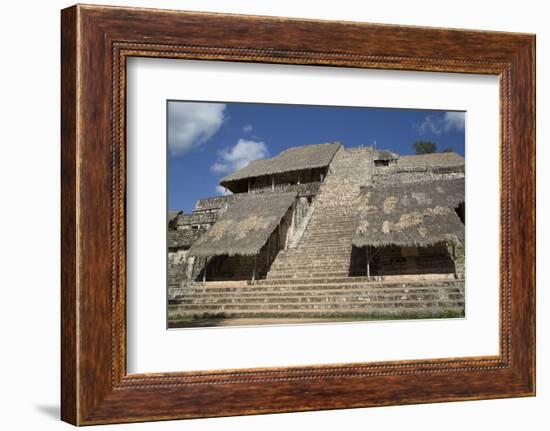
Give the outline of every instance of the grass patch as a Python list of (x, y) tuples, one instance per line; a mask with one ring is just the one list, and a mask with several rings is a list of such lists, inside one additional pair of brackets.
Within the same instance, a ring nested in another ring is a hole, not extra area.
[(247, 320), (256, 322), (249, 325), (276, 324), (288, 324), (335, 322), (381, 321), (436, 319), (463, 318), (465, 314), (450, 309), (437, 313), (430, 314), (426, 313), (401, 313), (389, 316), (385, 316), (366, 313), (352, 313), (340, 314), (334, 313), (329, 316), (320, 314), (316, 315), (312, 313), (306, 316), (298, 316), (295, 314), (289, 314), (279, 313), (275, 315), (270, 315), (266, 313), (258, 314), (228, 315), (224, 313), (206, 313), (195, 316), (190, 316), (174, 315), (169, 318), (169, 328), (204, 327), (229, 326), (236, 325), (242, 326)]

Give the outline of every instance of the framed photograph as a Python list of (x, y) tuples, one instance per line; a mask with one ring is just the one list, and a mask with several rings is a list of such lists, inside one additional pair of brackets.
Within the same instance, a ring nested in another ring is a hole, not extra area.
[(62, 365), (62, 420), (83, 425), (528, 396), (535, 395), (535, 35), (81, 5), (62, 10)]
[[(167, 104), (168, 156), (168, 274), (168, 328), (382, 320), (464, 317), (465, 205), (465, 112), (403, 109), (206, 102), (171, 100)], [(338, 136), (345, 141), (299, 145), (301, 140)], [(418, 139), (425, 136), (446, 141), (447, 146), (439, 152), (435, 141)], [(378, 148), (380, 142), (394, 142), (392, 149)]]

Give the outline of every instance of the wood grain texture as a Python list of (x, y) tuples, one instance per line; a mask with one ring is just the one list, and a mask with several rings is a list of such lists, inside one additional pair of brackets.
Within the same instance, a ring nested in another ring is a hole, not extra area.
[[(534, 395), (535, 388), (535, 202), (534, 82), (535, 40), (533, 35), (350, 23), (93, 6), (76, 6), (62, 11), (62, 413), (62, 419), (76, 425), (326, 409)], [(431, 360), (258, 369), (126, 375), (125, 339), (125, 192), (125, 139), (126, 59), (130, 56), (371, 68), (494, 74), (500, 76), (501, 134), (501, 334), (500, 353), (497, 357), (444, 358)]]
[(62, 315), (61, 338), (61, 417), (66, 421), (73, 423), (77, 422), (78, 399), (77, 390), (77, 376), (78, 372), (77, 355), (77, 303), (76, 292), (77, 288), (76, 275), (76, 214), (77, 210), (76, 201), (76, 68), (77, 61), (76, 38), (77, 31), (76, 20), (76, 8), (71, 8), (62, 15), (61, 30), (61, 138), (62, 142), (61, 153), (61, 248), (62, 261), (61, 272), (61, 311)]

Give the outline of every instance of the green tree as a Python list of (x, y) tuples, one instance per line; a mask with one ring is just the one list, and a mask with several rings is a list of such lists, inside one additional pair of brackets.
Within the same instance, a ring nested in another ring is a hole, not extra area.
[(437, 150), (437, 145), (435, 142), (429, 141), (417, 141), (413, 143), (413, 147), (417, 155), (424, 154), (428, 154), (435, 153)]
[(443, 149), (442, 152), (443, 153), (445, 153), (454, 152), (453, 148), (449, 147), (447, 147)]

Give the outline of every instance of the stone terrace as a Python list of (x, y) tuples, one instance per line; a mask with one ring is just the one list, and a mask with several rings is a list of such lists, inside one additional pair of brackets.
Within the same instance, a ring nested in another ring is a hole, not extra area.
[(370, 185), (373, 177), (373, 150), (368, 148), (341, 149), (336, 154), (330, 165), (330, 170), (313, 203), (313, 212), (301, 239), (295, 247), (280, 251), (264, 280), (224, 283), (195, 283), (184, 289), (170, 289), (169, 299), (171, 324), (176, 325), (198, 319), (328, 319), (347, 320), (375, 318), (404, 318), (459, 317), (464, 315), (464, 280), (456, 280), (451, 276), (447, 279), (414, 277), (390, 281), (374, 281), (362, 276), (355, 276), (364, 270), (362, 262), (352, 259), (352, 239), (356, 224), (355, 206), (361, 186)]
[(292, 279), (262, 280), (252, 284), (241, 282), (195, 284), (184, 292), (179, 289), (172, 289), (169, 297), (171, 325), (196, 319), (222, 318), (226, 319), (243, 318), (305, 318), (319, 318), (351, 320), (355, 318), (405, 318), (458, 317), (464, 315), (464, 283), (456, 280), (440, 281), (430, 283), (422, 282), (395, 283), (389, 282), (368, 282), (363, 278), (334, 278), (328, 279)]

